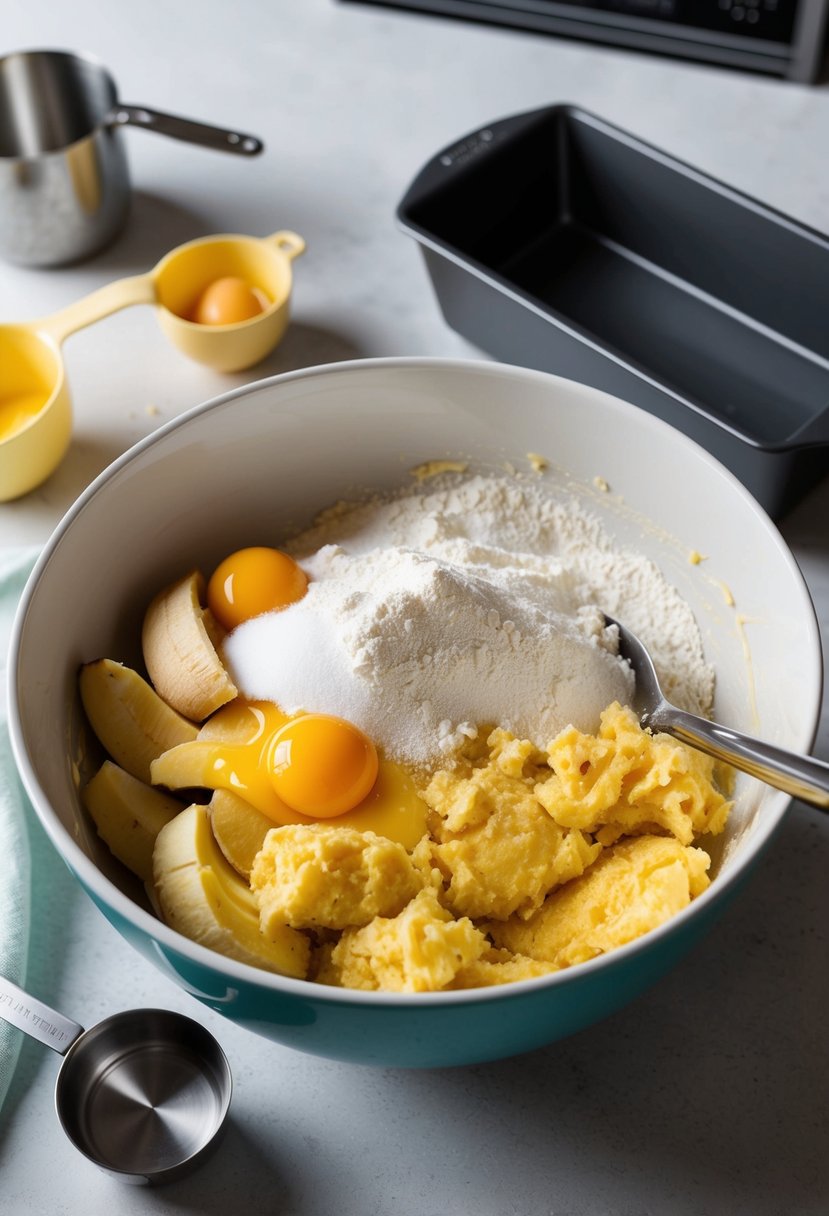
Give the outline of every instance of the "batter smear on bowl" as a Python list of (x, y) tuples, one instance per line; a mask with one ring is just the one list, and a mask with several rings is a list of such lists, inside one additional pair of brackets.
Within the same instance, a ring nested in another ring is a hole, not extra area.
[[(723, 830), (730, 805), (713, 761), (665, 736), (643, 732), (630, 708), (634, 678), (602, 613), (624, 619), (642, 637), (674, 702), (697, 713), (710, 712), (714, 682), (691, 611), (650, 560), (616, 547), (589, 512), (533, 483), (473, 475), (358, 504), (338, 504), (278, 553), (259, 547), (228, 556), (207, 584), (197, 571), (156, 595), (143, 626), (148, 693), (191, 726), (194, 736), (158, 743), (142, 797), (164, 798), (166, 822), (148, 821), (140, 871), (117, 847), (124, 834), (88, 791), (85, 800), (103, 838), (130, 867), (146, 875), (147, 846), (152, 854), (151, 897), (163, 918), (184, 934), (243, 961), (332, 985), (414, 992), (483, 986), (536, 977), (594, 958), (657, 927), (707, 888), (710, 858), (697, 841)], [(208, 805), (170, 810), (171, 792), (203, 788)], [(197, 695), (200, 682), (215, 690), (218, 664), (223, 705)], [(94, 728), (96, 700), (87, 686), (84, 702)], [(126, 765), (107, 737), (111, 769)], [(249, 592), (268, 581), (267, 597)]]

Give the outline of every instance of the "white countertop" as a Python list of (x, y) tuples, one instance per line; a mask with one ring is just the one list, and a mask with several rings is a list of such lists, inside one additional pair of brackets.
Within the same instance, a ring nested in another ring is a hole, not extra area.
[[(52, 1106), (57, 1057), (27, 1040), (0, 1122), (0, 1194), (7, 1213), (96, 1214), (271, 1212), (292, 1216), (461, 1216), (819, 1216), (829, 1205), (829, 1154), (826, 1150), (829, 875), (829, 819), (795, 804), (772, 850), (714, 933), (646, 996), (593, 1029), (526, 1057), (492, 1065), (428, 1072), (363, 1069), (304, 1056), (260, 1039), (202, 1008), (125, 945), (77, 886), (36, 827), (31, 991), (87, 1025), (118, 1009), (158, 1004), (202, 1017), (229, 1055), (235, 1081), (232, 1124), (217, 1155), (195, 1176), (160, 1191), (121, 1187), (81, 1159), (60, 1132)], [(258, 376), (341, 358), (393, 354), (480, 355), (442, 322), (415, 244), (395, 229), (394, 208), (413, 174), (442, 145), (494, 118), (560, 100), (580, 104), (822, 231), (829, 231), (829, 86), (807, 87), (507, 30), (324, 0), (147, 1), (138, 7), (84, 0), (4, 5), (0, 52), (45, 46), (90, 50), (110, 66), (123, 99), (262, 135), (267, 153), (248, 164), (130, 129), (126, 134), (136, 194), (131, 227), (109, 251), (82, 266), (56, 271), (0, 270), (0, 320), (49, 314), (114, 277), (147, 269), (172, 246), (207, 232), (297, 230), (309, 247), (295, 267), (294, 321), (280, 349), (248, 376), (219, 376), (188, 362), (166, 344), (149, 308), (132, 308), (70, 339), (64, 350), (76, 409), (74, 443), (62, 467), (40, 491), (0, 509), (0, 546), (43, 541), (81, 489), (131, 443), (194, 404)], [(780, 524), (810, 584), (825, 639), (829, 633), (829, 479)], [(829, 759), (829, 715), (825, 710), (815, 753)]]

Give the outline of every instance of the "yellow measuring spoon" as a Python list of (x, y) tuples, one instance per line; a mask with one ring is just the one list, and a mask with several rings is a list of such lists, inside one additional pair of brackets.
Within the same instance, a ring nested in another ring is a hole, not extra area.
[[(0, 502), (15, 498), (38, 486), (53, 472), (66, 452), (71, 434), (71, 402), (61, 352), (62, 342), (73, 333), (121, 309), (138, 304), (155, 304), (161, 328), (177, 348), (196, 361), (225, 372), (246, 369), (263, 359), (280, 341), (288, 324), (293, 259), (304, 251), (305, 241), (298, 235), (285, 229), (266, 238), (237, 235), (214, 235), (191, 241), (170, 251), (150, 272), (115, 281), (48, 317), (25, 323), (0, 325)], [(267, 302), (261, 313), (233, 324), (204, 325), (190, 319), (204, 290), (221, 278), (239, 278)]]

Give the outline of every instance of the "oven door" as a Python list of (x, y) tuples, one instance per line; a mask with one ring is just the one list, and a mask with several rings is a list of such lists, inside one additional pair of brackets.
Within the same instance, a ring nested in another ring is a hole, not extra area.
[(508, 25), (774, 74), (803, 82), (814, 81), (822, 67), (828, 0), (367, 0), (371, 2)]

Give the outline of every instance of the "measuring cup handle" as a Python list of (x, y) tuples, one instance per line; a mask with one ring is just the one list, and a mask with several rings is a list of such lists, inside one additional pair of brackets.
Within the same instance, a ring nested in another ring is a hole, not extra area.
[(84, 1033), (83, 1027), (31, 996), (7, 978), (0, 976), (0, 1018), (63, 1056), (80, 1035)]
[(281, 230), (263, 239), (265, 244), (274, 245), (291, 260), (302, 254), (305, 250), (306, 246), (305, 240), (293, 231), (287, 230)]
[(33, 323), (32, 328), (49, 335), (59, 344), (69, 335), (115, 312), (132, 305), (156, 303), (155, 277), (150, 273), (125, 278), (108, 284), (57, 313)]
[(197, 121), (184, 118), (141, 106), (120, 104), (109, 114), (109, 124), (114, 126), (133, 125), (157, 132), (176, 139), (217, 150), (230, 152), (246, 156), (252, 156), (261, 153), (264, 147), (263, 142), (255, 136), (217, 127)]

